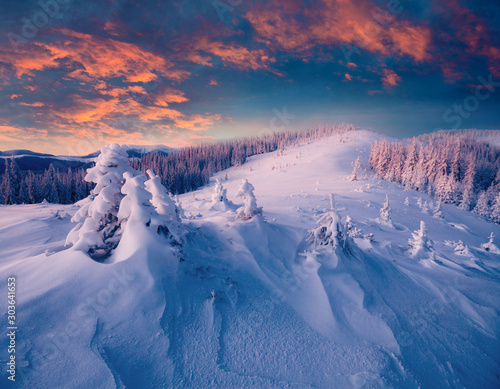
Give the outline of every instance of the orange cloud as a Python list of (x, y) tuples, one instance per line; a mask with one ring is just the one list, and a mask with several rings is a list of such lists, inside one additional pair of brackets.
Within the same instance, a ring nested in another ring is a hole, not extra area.
[(0, 61), (10, 65), (18, 78), (35, 75), (35, 72), (55, 68), (60, 68), (64, 65), (75, 69), (67, 74), (69, 78), (79, 79), (88, 82), (94, 80), (122, 77), (124, 81), (133, 83), (142, 82), (149, 82), (157, 79), (158, 74), (175, 81), (183, 81), (189, 76), (189, 72), (181, 69), (163, 57), (147, 51), (137, 45), (116, 40), (77, 32), (67, 29), (57, 31), (62, 35), (62, 39), (52, 43), (45, 43), (35, 42), (29, 45), (22, 45), (17, 52), (4, 49), (0, 51)]
[(261, 70), (263, 69), (277, 73), (268, 66), (276, 61), (274, 58), (270, 57), (266, 50), (262, 49), (252, 50), (237, 44), (228, 44), (221, 42), (209, 40), (208, 38), (202, 38), (197, 41), (194, 47), (196, 54), (187, 57), (191, 61), (204, 65), (211, 64), (207, 61), (207, 57), (202, 56), (199, 52), (204, 52), (220, 58), (224, 66), (233, 67), (237, 69), (246, 71), (251, 70)]
[(170, 87), (166, 88), (156, 96), (155, 104), (164, 107), (168, 107), (168, 103), (181, 103), (190, 101), (184, 94), (185, 93)]
[(219, 84), (217, 80), (213, 79), (211, 80), (210, 80), (208, 85), (211, 86), (219, 86)]
[(23, 106), (36, 107), (41, 107), (45, 106), (45, 104), (41, 102), (28, 103), (20, 102), (19, 104)]
[(386, 69), (384, 69), (383, 72), (382, 83), (387, 87), (392, 87), (397, 86), (400, 81), (401, 81), (401, 77), (394, 72), (394, 71)]
[(350, 81), (352, 80), (352, 76), (347, 73), (346, 72), (345, 77), (346, 79)]
[(205, 115), (193, 115), (189, 117), (184, 118), (178, 118), (175, 123), (178, 128), (182, 128), (189, 129), (195, 131), (203, 131), (212, 126), (216, 123), (215, 122), (221, 120), (221, 115), (211, 115), (207, 114)]
[(407, 55), (420, 62), (431, 58), (427, 48), (431, 40), (430, 28), (423, 26), (416, 26), (405, 20), (397, 20), (393, 14), (387, 21), (383, 20), (383, 25), (379, 21), (381, 17), (373, 16), (388, 13), (367, 0), (318, 0), (306, 9), (301, 9), (300, 2), (280, 0), (273, 0), (267, 5), (255, 8), (245, 14), (245, 18), (250, 22), (262, 41), (271, 46), (275, 46), (291, 52), (299, 52), (303, 55), (317, 45), (339, 45), (344, 44), (358, 46), (370, 52), (386, 55)]

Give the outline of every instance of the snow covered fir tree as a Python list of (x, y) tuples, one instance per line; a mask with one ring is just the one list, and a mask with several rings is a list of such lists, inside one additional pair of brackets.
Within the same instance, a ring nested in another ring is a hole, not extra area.
[(386, 199), (381, 209), (380, 210), (380, 219), (382, 224), (393, 227), (392, 217), (391, 213), (391, 209), (389, 203), (388, 195), (386, 193)]
[(73, 217), (71, 221), (78, 223), (68, 235), (66, 241), (66, 245), (89, 254), (93, 258), (97, 260), (105, 260), (119, 244), (124, 236), (126, 241), (130, 242), (137, 238), (133, 234), (147, 228), (170, 239), (170, 243), (182, 244), (182, 227), (177, 208), (160, 181), (152, 170), (148, 170), (149, 180), (141, 173), (130, 168), (126, 148), (116, 144), (112, 144), (101, 149), (101, 153), (96, 160), (96, 166), (88, 170), (85, 179), (96, 184), (90, 196), (83, 201), (83, 205)]
[(409, 248), (408, 250), (409, 254), (413, 257), (421, 256), (426, 253), (430, 253), (431, 243), (427, 237), (427, 232), (426, 227), (424, 221), (420, 221), (420, 228), (412, 233), (412, 237), (408, 241)]
[(116, 144), (112, 144), (101, 149), (101, 153), (97, 159), (95, 167), (88, 170), (85, 180), (96, 184), (86, 202), (73, 217), (72, 221), (78, 223), (68, 235), (66, 245), (71, 245), (74, 249), (86, 252), (97, 258), (105, 258), (118, 245), (121, 235), (121, 223), (118, 216), (119, 207), (123, 196), (121, 191), (124, 181), (124, 172), (130, 172), (128, 157), (124, 148)]
[(262, 216), (262, 208), (257, 206), (257, 202), (254, 193), (255, 188), (249, 183), (247, 179), (243, 179), (236, 195), (244, 200), (244, 205), (236, 210), (236, 219), (247, 220), (252, 218), (255, 216)]

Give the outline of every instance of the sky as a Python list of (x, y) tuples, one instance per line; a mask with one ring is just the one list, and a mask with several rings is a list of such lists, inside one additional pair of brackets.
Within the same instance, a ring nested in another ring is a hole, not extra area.
[(464, 128), (500, 129), (500, 2), (481, 0), (309, 0), (180, 0), (176, 1), (146, 0), (0, 0), (0, 150), (25, 149), (67, 155), (83, 155), (112, 142), (124, 144), (162, 144), (179, 147), (222, 139), (329, 125), (343, 121), (401, 138), (441, 129)]

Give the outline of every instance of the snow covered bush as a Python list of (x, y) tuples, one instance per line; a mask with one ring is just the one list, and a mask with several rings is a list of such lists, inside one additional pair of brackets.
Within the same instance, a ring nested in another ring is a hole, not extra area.
[(418, 254), (430, 251), (431, 243), (428, 239), (426, 233), (426, 229), (424, 221), (420, 221), (420, 229), (412, 233), (412, 238), (408, 239), (409, 250), (408, 250), (411, 256), (414, 257)]
[(350, 216), (346, 217), (345, 227), (345, 231), (348, 236), (352, 238), (359, 238), (363, 237), (362, 230), (355, 227)]
[(488, 241), (489, 242), (481, 244), (481, 248), (486, 251), (498, 254), (500, 254), (500, 249), (494, 244), (494, 240), (495, 236), (492, 231), (491, 233)]
[(105, 257), (116, 247), (120, 239), (121, 231), (118, 215), (119, 206), (123, 196), (121, 190), (123, 183), (123, 173), (130, 171), (126, 148), (116, 144), (112, 144), (102, 148), (101, 153), (96, 160), (96, 165), (88, 170), (85, 180), (96, 184), (87, 201), (73, 217), (71, 221), (79, 223), (69, 233), (66, 240), (66, 246), (73, 245), (74, 249), (88, 252), (91, 256), (100, 258)]
[(466, 256), (470, 254), (467, 244), (466, 246), (460, 239), (459, 241), (454, 243), (454, 252), (458, 255), (462, 255)]
[(370, 234), (366, 234), (363, 236), (363, 240), (364, 239), (370, 242), (374, 241), (374, 234), (372, 233), (368, 233)]
[(380, 219), (382, 223), (389, 226), (393, 226), (392, 218), (391, 213), (391, 209), (389, 203), (388, 196), (386, 193), (386, 200), (383, 205), (383, 206), (380, 210)]
[(410, 198), (406, 197), (404, 203), (404, 205), (409, 206), (410, 204), (409, 199)]
[(331, 211), (322, 215), (319, 219), (315, 228), (309, 231), (307, 242), (315, 249), (323, 247), (331, 247), (332, 249), (336, 249), (344, 239), (344, 234), (340, 216), (337, 212)]
[(237, 196), (244, 199), (244, 205), (236, 210), (236, 218), (244, 220), (250, 219), (257, 215), (262, 216), (262, 208), (257, 206), (256, 199), (254, 193), (253, 194), (254, 189), (253, 185), (249, 183), (247, 179), (243, 179), (241, 183), (240, 187), (236, 195)]

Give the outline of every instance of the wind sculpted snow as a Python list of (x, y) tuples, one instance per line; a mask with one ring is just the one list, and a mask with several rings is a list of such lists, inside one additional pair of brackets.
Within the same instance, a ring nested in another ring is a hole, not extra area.
[[(500, 255), (497, 250), (500, 228), (477, 215), (446, 204), (437, 205), (430, 197), (378, 179), (367, 170), (371, 142), (382, 137), (371, 132), (357, 131), (344, 136), (341, 143), (337, 137), (251, 158), (246, 164), (218, 173), (205, 188), (178, 197), (184, 213), (182, 245), (173, 245), (162, 236), (129, 224), (116, 250), (102, 263), (93, 261), (84, 252), (64, 249), (65, 235), (75, 226), (69, 221), (79, 206), (50, 205), (0, 206), (1, 278), (15, 275), (18, 283), (18, 386), (38, 388), (61, 387), (299, 387), (449, 387), (494, 388), (500, 386), (500, 319)], [(251, 183), (262, 214), (244, 220), (235, 217), (244, 200), (236, 195), (243, 179)], [(414, 255), (408, 244), (424, 221), (427, 247)], [(392, 226), (382, 222), (379, 216), (388, 196)], [(224, 206), (214, 206), (214, 179), (220, 180), (215, 192), (228, 196)], [(418, 198), (428, 202), (428, 213), (416, 204)], [(353, 165), (359, 155), (355, 181), (351, 181)], [(432, 217), (438, 206), (443, 217)], [(5, 351), (7, 339), (2, 338), (1, 346)]]

